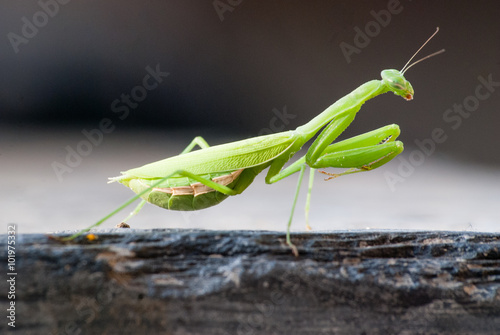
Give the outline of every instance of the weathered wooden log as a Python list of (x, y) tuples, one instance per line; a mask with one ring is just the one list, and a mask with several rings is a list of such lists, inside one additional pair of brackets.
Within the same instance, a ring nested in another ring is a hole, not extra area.
[[(97, 239), (92, 241), (84, 236), (67, 245), (48, 239), (46, 235), (18, 235), (16, 243), (16, 330), (24, 334), (500, 334), (500, 234), (465, 232), (365, 231), (292, 234), (301, 255), (296, 258), (284, 244), (284, 234), (280, 232), (253, 231), (155, 230), (115, 229), (96, 233)], [(7, 284), (5, 280), (0, 284), (2, 305), (6, 303)], [(6, 259), (6, 235), (2, 239), (2, 259)], [(2, 333), (9, 328), (5, 319), (0, 325)]]

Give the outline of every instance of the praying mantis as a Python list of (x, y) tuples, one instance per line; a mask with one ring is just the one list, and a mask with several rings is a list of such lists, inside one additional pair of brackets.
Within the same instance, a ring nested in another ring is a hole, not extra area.
[[(310, 168), (309, 186), (306, 203), (306, 217), (307, 227), (311, 193), (315, 170), (329, 168), (347, 168), (344, 172), (338, 173), (320, 172), (328, 176), (326, 180), (341, 176), (375, 169), (387, 163), (403, 151), (403, 143), (396, 140), (400, 133), (399, 127), (393, 124), (335, 143), (335, 139), (352, 123), (357, 113), (366, 101), (384, 93), (391, 92), (407, 100), (412, 100), (414, 93), (413, 86), (402, 76), (409, 68), (423, 60), (443, 52), (443, 49), (408, 65), (418, 53), (438, 32), (438, 27), (430, 38), (423, 44), (400, 71), (392, 69), (381, 71), (382, 80), (370, 80), (330, 106), (307, 123), (296, 129), (215, 146), (211, 146), (201, 137), (196, 137), (179, 155), (125, 171), (119, 176), (110, 178), (109, 182), (118, 182), (132, 189), (136, 195), (93, 225), (68, 238), (73, 238), (99, 225), (129, 205), (140, 197), (142, 201), (124, 221), (137, 214), (146, 202), (171, 210), (189, 211), (207, 208), (218, 204), (230, 196), (241, 194), (265, 168), (269, 168), (264, 181), (268, 184), (273, 184), (295, 173), (299, 173), (298, 182), (286, 231), (286, 243), (297, 257), (298, 251), (290, 238), (290, 230), (294, 212), (302, 181), (306, 168)], [(317, 135), (306, 154), (284, 169), (284, 165), (310, 140)], [(197, 146), (201, 149), (193, 150)]]

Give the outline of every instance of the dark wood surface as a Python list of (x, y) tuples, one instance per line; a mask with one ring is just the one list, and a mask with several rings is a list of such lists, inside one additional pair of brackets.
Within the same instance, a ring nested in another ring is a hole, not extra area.
[[(279, 232), (254, 231), (152, 230), (115, 229), (99, 232), (95, 241), (82, 237), (71, 243), (65, 244), (52, 240), (41, 234), (17, 236), (16, 330), (24, 334), (368, 334), (500, 334), (500, 234), (465, 232), (364, 231), (292, 234), (300, 253), (296, 259), (284, 244), (284, 234)], [(2, 238), (2, 259), (6, 258), (6, 238)], [(0, 284), (0, 292), (8, 292), (7, 283), (4, 279)], [(1, 332), (9, 328), (4, 320), (0, 325)], [(2, 307), (7, 303), (6, 296), (1, 294)]]

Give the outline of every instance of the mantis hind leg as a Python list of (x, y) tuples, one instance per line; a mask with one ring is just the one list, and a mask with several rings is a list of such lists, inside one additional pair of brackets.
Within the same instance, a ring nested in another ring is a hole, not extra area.
[(199, 136), (196, 136), (191, 142), (181, 153), (182, 154), (188, 153), (188, 152), (192, 151), (195, 146), (197, 145), (202, 149), (210, 147), (203, 137)]
[[(196, 136), (190, 143), (181, 153), (181, 155), (189, 152), (193, 150), (196, 145), (202, 149), (210, 147), (210, 146), (203, 137), (200, 136)], [(145, 205), (146, 201), (142, 200), (139, 204), (122, 222), (126, 222), (134, 216), (137, 215), (144, 205)]]
[(126, 222), (134, 216), (137, 215), (144, 205), (145, 205), (146, 201), (147, 200), (142, 200), (139, 204), (122, 222)]
[[(159, 186), (169, 178), (175, 175), (179, 175), (187, 177), (195, 180), (205, 185), (225, 194), (231, 195), (235, 195), (239, 193), (228, 187), (214, 182), (184, 170), (179, 170), (171, 174), (162, 178), (140, 192), (125, 202), (112, 212), (102, 218), (92, 225), (66, 238), (60, 240), (66, 241), (70, 241), (83, 234), (89, 231), (93, 228), (97, 227), (141, 197), (141, 196), (149, 191), (154, 188)], [(138, 213), (145, 203), (147, 201), (143, 200), (141, 202), (135, 209), (127, 218), (128, 219)]]

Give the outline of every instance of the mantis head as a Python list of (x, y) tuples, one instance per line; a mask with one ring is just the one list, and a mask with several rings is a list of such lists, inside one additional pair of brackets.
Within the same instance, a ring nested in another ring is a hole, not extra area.
[(408, 101), (413, 99), (414, 91), (412, 86), (409, 81), (406, 80), (401, 72), (397, 70), (393, 69), (383, 70), (381, 73), (383, 83), (387, 86), (389, 90), (393, 92), (393, 93), (402, 97)]
[(408, 101), (413, 99), (414, 91), (412, 86), (403, 76), (406, 71), (413, 66), (418, 63), (429, 58), (439, 54), (446, 50), (442, 49), (418, 60), (411, 64), (410, 63), (412, 60), (427, 43), (436, 35), (439, 30), (439, 26), (434, 33), (427, 40), (417, 51), (404, 66), (401, 71), (396, 70), (392, 69), (381, 71), (382, 81), (391, 92), (402, 97)]

